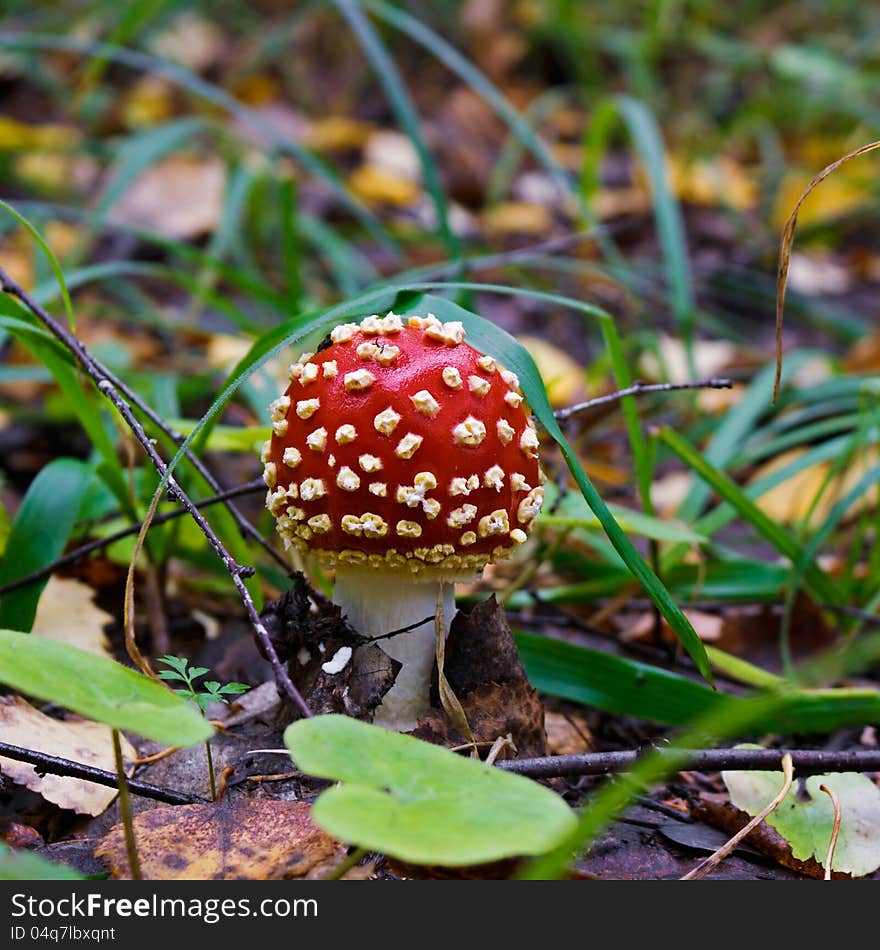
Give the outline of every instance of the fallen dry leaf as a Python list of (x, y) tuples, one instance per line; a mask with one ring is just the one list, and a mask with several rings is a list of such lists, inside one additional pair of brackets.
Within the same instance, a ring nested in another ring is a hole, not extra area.
[(513, 236), (522, 236), (541, 237), (549, 232), (553, 224), (552, 214), (545, 206), (519, 201), (514, 201), (501, 204), (486, 210), (482, 217), (484, 230), (488, 238), (501, 238)]
[(219, 26), (192, 10), (182, 12), (176, 16), (167, 28), (153, 37), (150, 43), (151, 50), (160, 58), (169, 60), (196, 72), (201, 72), (219, 60), (226, 53), (226, 42), (223, 32)]
[(122, 105), (122, 120), (128, 128), (135, 129), (150, 127), (170, 119), (174, 111), (174, 86), (165, 78), (152, 75), (145, 75), (135, 82), (127, 94)]
[(518, 337), (519, 342), (526, 348), (535, 361), (544, 382), (549, 401), (554, 408), (564, 407), (577, 401), (584, 396), (584, 385), (585, 377), (584, 368), (566, 352), (545, 339), (526, 335)]
[(374, 124), (346, 116), (334, 115), (315, 121), (310, 127), (306, 136), (306, 144), (314, 150), (322, 152), (331, 152), (362, 149), (374, 131)]
[[(650, 379), (668, 379), (669, 382), (680, 383), (691, 381), (693, 377), (689, 370), (686, 348), (681, 340), (661, 334), (658, 341), (660, 360), (655, 357), (654, 353), (647, 353), (641, 358), (642, 370)], [(697, 340), (694, 344), (694, 361), (698, 378), (710, 377), (719, 375), (723, 369), (736, 359), (736, 346), (727, 340)]]
[[(317, 865), (332, 858), (341, 859), (347, 850), (344, 845), (324, 832), (312, 821), (310, 805), (302, 802), (259, 800), (156, 808), (139, 813), (133, 821), (143, 877), (149, 880), (285, 880), (302, 877)], [(117, 823), (103, 838), (95, 853), (107, 866), (113, 879), (130, 879), (122, 825)]]
[(86, 651), (105, 656), (111, 656), (108, 641), (103, 628), (114, 621), (113, 616), (94, 605), (94, 590), (77, 579), (51, 577), (40, 597), (32, 630), (33, 635), (75, 646)]
[[(6, 743), (57, 756), (106, 770), (115, 771), (115, 767), (110, 728), (102, 724), (82, 719), (57, 720), (44, 714), (19, 697), (0, 697), (0, 739)], [(49, 774), (39, 775), (35, 766), (0, 756), (0, 772), (7, 777), (41, 795), (48, 801), (81, 814), (100, 815), (116, 797), (116, 790), (80, 779)], [(134, 760), (135, 751), (125, 738), (121, 736), (123, 759)]]
[[(785, 523), (799, 522), (807, 516), (817, 494), (824, 484), (832, 468), (832, 462), (822, 462), (801, 469), (788, 479), (758, 497), (755, 502), (765, 514), (777, 521)], [(812, 513), (810, 520), (810, 525), (818, 525), (824, 522), (834, 504), (856, 484), (877, 461), (877, 454), (875, 450), (869, 454), (861, 453), (853, 458), (844, 468), (842, 475), (835, 476), (825, 488)], [(787, 466), (805, 453), (806, 449), (798, 448), (775, 457), (754, 472), (751, 481), (756, 482)], [(875, 485), (854, 502), (846, 514), (852, 515), (865, 508), (876, 504), (877, 490)]]
[(348, 183), (353, 193), (364, 202), (371, 205), (389, 205), (395, 207), (408, 207), (416, 202), (420, 194), (419, 186), (410, 179), (396, 175), (370, 165), (361, 165), (350, 175)]
[(225, 187), (226, 172), (222, 160), (214, 158), (199, 158), (176, 155), (160, 161), (139, 177), (110, 210), (108, 218), (112, 224), (149, 229), (172, 239), (189, 239), (214, 230), (219, 223)]
[(565, 714), (549, 711), (545, 713), (545, 729), (547, 737), (547, 755), (579, 754), (593, 751), (593, 737), (590, 729), (583, 717), (573, 714)]
[[(528, 758), (546, 755), (546, 737), (544, 729), (544, 709), (536, 690), (523, 680), (509, 683), (484, 683), (466, 695), (456, 693), (475, 740), (480, 743), (483, 753), (488, 752), (489, 746), (499, 738), (510, 736), (518, 757)], [(449, 747), (466, 745), (469, 740), (458, 731), (444, 712), (435, 708), (419, 720), (416, 727), (409, 734), (428, 742)], [(512, 757), (503, 752), (501, 758)]]
[[(824, 869), (814, 858), (804, 861), (794, 858), (789, 843), (771, 826), (763, 822), (744, 838), (743, 842), (776, 861), (783, 866), (806, 876), (820, 879), (824, 878)], [(715, 800), (707, 793), (696, 805), (693, 812), (695, 818), (724, 831), (731, 837), (742, 829), (752, 819), (749, 814), (737, 808), (729, 802)], [(849, 875), (836, 871), (831, 874), (834, 879), (848, 879)]]
[(668, 161), (668, 170), (671, 188), (681, 201), (715, 208), (724, 206), (740, 211), (750, 211), (756, 206), (759, 195), (758, 184), (744, 167), (726, 156), (715, 156), (710, 159), (687, 161), (670, 154)]
[(8, 116), (0, 116), (0, 150), (55, 149), (67, 149), (76, 146), (81, 139), (81, 133), (76, 127), (57, 124), (30, 124), (21, 122)]
[[(840, 217), (865, 205), (876, 178), (876, 170), (869, 164), (850, 163), (845, 167), (824, 180), (821, 187), (814, 190), (801, 206), (798, 216), (799, 226), (803, 228)], [(786, 173), (778, 190), (773, 212), (773, 225), (777, 230), (782, 228), (796, 203), (811, 181), (817, 170), (823, 163), (803, 169), (791, 169)], [(848, 148), (835, 155), (834, 159), (847, 152)]]

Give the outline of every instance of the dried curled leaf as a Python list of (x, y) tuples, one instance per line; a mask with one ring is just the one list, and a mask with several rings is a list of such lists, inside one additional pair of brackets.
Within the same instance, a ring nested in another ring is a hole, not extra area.
[[(229, 803), (164, 807), (142, 812), (134, 818), (134, 829), (144, 880), (285, 880), (302, 877), (329, 859), (341, 859), (346, 851), (341, 844), (313, 823), (310, 806), (302, 802), (251, 800)], [(115, 879), (130, 879), (122, 825), (117, 823), (102, 840), (95, 854), (104, 861)]]
[[(75, 719), (64, 721), (47, 716), (19, 697), (1, 697), (0, 702), (0, 741), (114, 772), (115, 767), (110, 728), (92, 721)], [(77, 778), (39, 773), (37, 766), (0, 756), (0, 773), (41, 795), (48, 801), (81, 814), (96, 816), (102, 813), (116, 797), (116, 790)], [(136, 752), (125, 738), (121, 737), (123, 758), (133, 760)]]

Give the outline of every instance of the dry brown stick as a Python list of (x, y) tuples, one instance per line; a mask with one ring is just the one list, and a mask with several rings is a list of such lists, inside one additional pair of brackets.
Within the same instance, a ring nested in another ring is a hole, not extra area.
[[(73, 334), (69, 333), (58, 323), (13, 280), (0, 267), (0, 289), (16, 298), (38, 317), (51, 332), (80, 359), (87, 351), (85, 347)], [(127, 401), (146, 417), (179, 448), (185, 441), (185, 436), (174, 429), (133, 390), (105, 366), (92, 357), (91, 362), (100, 368), (102, 376), (108, 380)], [(288, 566), (281, 554), (250, 524), (237, 507), (228, 498), (224, 498), (224, 503), (232, 516), (242, 536), (256, 542), (275, 560), (287, 570)], [(186, 458), (218, 497), (224, 494), (222, 487), (212, 473), (190, 448), (184, 452)]]
[[(880, 771), (880, 749), (862, 749), (845, 751), (752, 749), (711, 749), (707, 750), (674, 750), (675, 756), (684, 755), (687, 762), (680, 768), (708, 772), (735, 770), (778, 771), (782, 753), (790, 750), (795, 768), (800, 775), (853, 771)], [(547, 778), (561, 776), (597, 775), (627, 771), (633, 767), (641, 755), (642, 751), (628, 751), (590, 753), (507, 760), (496, 763), (496, 767), (534, 778)]]
[(166, 480), (167, 491), (186, 509), (222, 562), (233, 582), (245, 607), (257, 638), (271, 664), (280, 688), (295, 704), (304, 716), (311, 717), (311, 711), (294, 685), (279, 658), (244, 581), (254, 573), (253, 568), (239, 564), (232, 556), (216, 533), (168, 469), (124, 395), (125, 387), (95, 358), (84, 344), (37, 303), (0, 267), (0, 290), (16, 298), (27, 307), (53, 335), (72, 353), (99, 390), (117, 410), (161, 477)]
[[(139, 533), (142, 527), (142, 523), (137, 523), (73, 549), (42, 568), (0, 586), (0, 596), (48, 577), (60, 568), (73, 564), (96, 551)], [(202, 509), (227, 499), (262, 490), (265, 486), (264, 479), (260, 478), (221, 493), (192, 502), (196, 508)], [(156, 515), (151, 522), (151, 528), (189, 514), (186, 508), (181, 507)]]
[(555, 411), (554, 415), (558, 421), (563, 422), (575, 414), (631, 396), (651, 393), (704, 388), (723, 389), (732, 387), (732, 380), (725, 378), (714, 378), (681, 383), (670, 383), (648, 384), (637, 381), (627, 388), (601, 396)]
[[(38, 773), (52, 774), (86, 780), (105, 787), (118, 788), (118, 779), (116, 773), (71, 760), (6, 743), (0, 741), (0, 756), (34, 765)], [(173, 805), (206, 803), (206, 799), (132, 779), (127, 780), (129, 791), (140, 796)]]

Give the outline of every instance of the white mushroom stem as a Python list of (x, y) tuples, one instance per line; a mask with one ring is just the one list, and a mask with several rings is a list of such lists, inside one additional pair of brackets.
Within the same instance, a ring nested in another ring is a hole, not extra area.
[(378, 644), (384, 652), (402, 664), (396, 680), (375, 711), (374, 723), (398, 731), (409, 731), (430, 708), (430, 683), (435, 654), (435, 617), (440, 586), (443, 582), (443, 611), (447, 634), (455, 610), (453, 582), (436, 576), (426, 578), (379, 570), (367, 570), (341, 566), (337, 568), (333, 601), (339, 606), (353, 628), (363, 636), (374, 639), (423, 620), (423, 624), (410, 631), (382, 640)]

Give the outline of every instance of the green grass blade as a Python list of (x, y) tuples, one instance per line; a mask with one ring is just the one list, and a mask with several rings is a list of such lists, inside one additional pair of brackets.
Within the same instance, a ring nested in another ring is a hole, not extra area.
[[(61, 555), (76, 522), (77, 513), (92, 474), (90, 467), (75, 459), (59, 458), (44, 466), (30, 485), (12, 524), (0, 570), (0, 586), (27, 575), (50, 564)], [(0, 599), (0, 628), (31, 631), (39, 597), (47, 583), (46, 579), (5, 594)]]
[(384, 90), (390, 105), (402, 129), (410, 139), (420, 159), (425, 183), (436, 213), (441, 237), (451, 258), (457, 259), (461, 252), (459, 241), (450, 227), (447, 201), (436, 164), (421, 133), (418, 115), (403, 81), (393, 61), (384, 45), (361, 8), (358, 0), (332, 0), (350, 26)]
[(669, 188), (664, 144), (656, 119), (644, 103), (630, 96), (623, 95), (616, 99), (617, 106), (643, 162), (649, 180), (655, 219), (663, 253), (666, 276), (670, 290), (671, 306), (677, 325), (691, 358), (691, 373), (696, 376), (692, 355), (692, 348), (695, 319), (695, 308), (686, 237), (680, 208)]
[[(730, 477), (713, 466), (702, 456), (679, 434), (669, 429), (662, 429), (660, 435), (661, 440), (686, 464), (690, 467), (745, 519), (758, 533), (794, 564), (802, 563), (804, 551), (794, 538), (775, 521), (765, 514)], [(836, 583), (813, 561), (805, 567), (805, 580), (810, 590), (820, 602), (841, 603), (841, 594)]]
[[(643, 509), (646, 515), (654, 515), (654, 509), (651, 497), (653, 474), (652, 454), (642, 431), (636, 399), (633, 395), (621, 399), (621, 408), (632, 451), (638, 487)], [(599, 317), (601, 328), (618, 389), (624, 390), (632, 386), (632, 378), (615, 323), (611, 317)]]
[(49, 262), (58, 284), (68, 319), (69, 326), (73, 329), (75, 324), (72, 305), (62, 269), (56, 257), (43, 237), (30, 221), (4, 201), (0, 200), (0, 206), (25, 228), (41, 248)]
[[(699, 717), (722, 707), (735, 711), (752, 700), (719, 692), (695, 680), (649, 665), (548, 637), (516, 631), (515, 639), (531, 682), (537, 690), (620, 715), (625, 715), (670, 725), (687, 725)], [(815, 732), (833, 731), (846, 725), (880, 721), (880, 691), (869, 689), (792, 690), (779, 678), (765, 673), (765, 684), (782, 689), (782, 700), (772, 710), (751, 720), (754, 731)], [(716, 656), (719, 665), (729, 666), (723, 657)]]
[(382, 19), (395, 27), (428, 50), (490, 105), (524, 147), (530, 151), (547, 172), (561, 187), (564, 193), (571, 192), (571, 183), (565, 171), (556, 160), (549, 149), (498, 88), (469, 60), (454, 47), (422, 21), (403, 10), (378, 0), (366, 0), (364, 5)]

